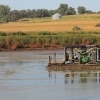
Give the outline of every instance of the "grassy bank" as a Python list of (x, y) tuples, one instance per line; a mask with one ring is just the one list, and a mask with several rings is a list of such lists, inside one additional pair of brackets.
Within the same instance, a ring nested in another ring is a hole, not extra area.
[[(31, 18), (18, 20), (17, 22), (12, 22), (4, 24), (0, 24), (0, 31), (3, 31), (1, 32), (0, 33), (0, 49), (3, 50), (7, 49), (10, 50), (15, 50), (21, 48), (25, 48), (31, 49), (40, 48), (44, 49), (55, 48), (62, 48), (66, 46), (66, 45), (79, 44), (100, 44), (100, 27), (98, 27), (94, 26), (98, 23), (100, 23), (100, 14), (86, 14), (82, 15), (78, 15), (62, 16), (63, 17), (59, 20), (53, 20), (49, 17), (50, 18)], [(82, 29), (81, 30), (75, 31), (72, 30), (74, 26), (77, 26)]]
[(32, 49), (39, 48), (45, 49), (54, 48), (62, 48), (66, 46), (66, 45), (79, 44), (99, 44), (100, 42), (100, 32), (84, 32), (80, 31), (82, 32), (0, 32), (0, 47), (1, 51), (3, 49), (15, 50), (21, 48), (26, 48), (24, 49), (28, 48)]

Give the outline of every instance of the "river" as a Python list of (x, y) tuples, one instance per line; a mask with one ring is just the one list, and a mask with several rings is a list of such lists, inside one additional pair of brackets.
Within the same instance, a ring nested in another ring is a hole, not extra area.
[(52, 56), (53, 58), (53, 54), (56, 52), (57, 55), (56, 56), (62, 60), (64, 55), (63, 52), (63, 50), (53, 51), (47, 51), (43, 50), (45, 51), (22, 51), (4, 52), (0, 52), (0, 100), (100, 100), (100, 76), (99, 71), (97, 72), (92, 71), (90, 72), (74, 72), (64, 71), (66, 72), (60, 71), (56, 72), (54, 71), (50, 71), (46, 70), (46, 68), (48, 61), (48, 56)]

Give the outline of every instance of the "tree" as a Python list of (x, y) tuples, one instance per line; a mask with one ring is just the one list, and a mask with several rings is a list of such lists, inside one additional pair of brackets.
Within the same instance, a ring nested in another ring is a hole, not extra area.
[(28, 15), (29, 17), (29, 9), (28, 11), (24, 10), (19, 10), (21, 11), (18, 11), (21, 19), (22, 18), (27, 18)]
[(48, 14), (49, 12), (49, 16), (51, 16), (57, 12), (57, 10), (49, 10)]
[(20, 19), (20, 15), (18, 10), (14, 10), (10, 12), (10, 21), (12, 21), (12, 22), (17, 20)]
[(97, 14), (100, 14), (100, 11), (98, 11)]
[(66, 4), (60, 4), (59, 9), (58, 7), (57, 12), (61, 14), (62, 15), (66, 15), (66, 13), (68, 9), (68, 5)]
[(45, 17), (49, 17), (49, 11), (47, 9), (43, 9), (43, 16)]
[(0, 5), (0, 20), (4, 22), (6, 21), (4, 20), (6, 20), (8, 15), (10, 11), (10, 7), (6, 5)]
[(93, 14), (96, 13), (90, 10), (86, 10), (85, 13), (88, 14)]
[(37, 17), (37, 13), (36, 9), (32, 9), (34, 10), (31, 10), (31, 18), (36, 18)]
[(69, 7), (67, 11), (67, 15), (75, 15), (76, 13), (75, 9), (71, 7)]
[(80, 6), (76, 9), (78, 10), (78, 14), (85, 14), (86, 10), (86, 8), (81, 6)]
[(8, 14), (10, 10), (9, 6), (5, 5), (0, 5), (0, 15), (7, 15)]
[(48, 10), (44, 9), (38, 9), (36, 14), (38, 18), (39, 16), (39, 18), (42, 17), (48, 17), (49, 15), (49, 14)]

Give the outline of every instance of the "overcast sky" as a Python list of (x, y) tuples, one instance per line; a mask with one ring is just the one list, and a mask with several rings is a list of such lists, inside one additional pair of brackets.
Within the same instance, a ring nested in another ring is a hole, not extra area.
[(68, 6), (70, 6), (76, 9), (77, 9), (78, 6), (83, 6), (88, 10), (96, 11), (100, 11), (100, 0), (0, 0), (0, 4), (7, 5), (12, 9), (10, 10), (21, 10), (25, 9), (23, 10), (30, 9), (43, 9), (41, 8), (52, 10), (53, 9), (57, 9), (61, 3), (68, 4)]

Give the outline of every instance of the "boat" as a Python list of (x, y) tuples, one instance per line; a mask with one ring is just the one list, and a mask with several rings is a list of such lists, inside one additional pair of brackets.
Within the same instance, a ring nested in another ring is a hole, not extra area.
[(62, 63), (56, 62), (56, 54), (54, 54), (55, 62), (52, 62), (51, 57), (50, 55), (49, 57), (49, 62), (48, 60), (47, 70), (62, 71), (89, 71), (94, 70), (92, 71), (96, 70), (100, 70), (100, 45), (69, 45), (65, 47), (64, 50), (64, 61)]

